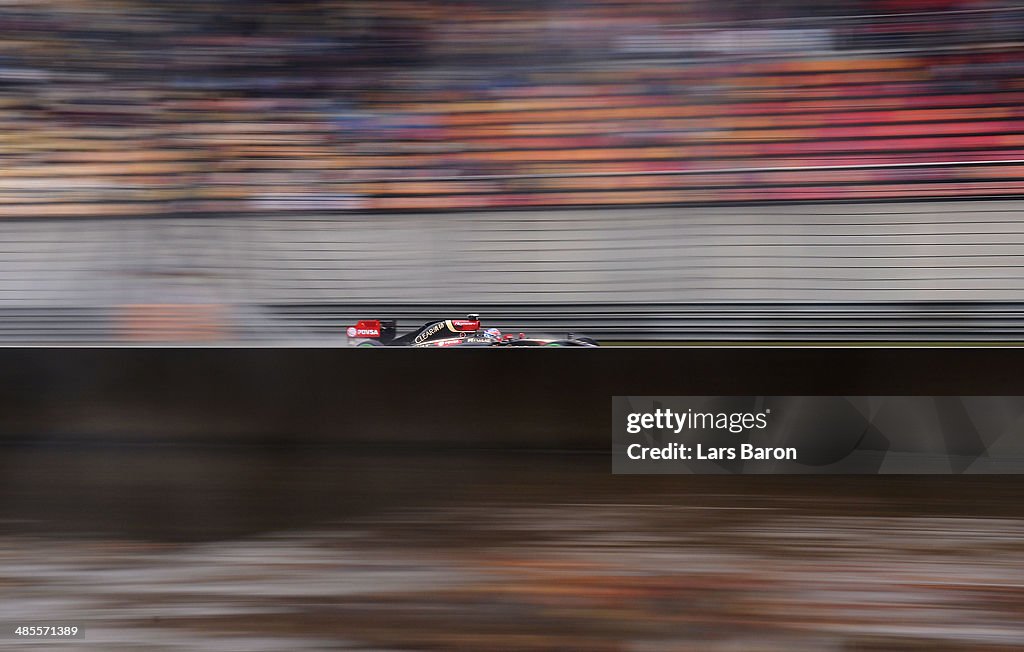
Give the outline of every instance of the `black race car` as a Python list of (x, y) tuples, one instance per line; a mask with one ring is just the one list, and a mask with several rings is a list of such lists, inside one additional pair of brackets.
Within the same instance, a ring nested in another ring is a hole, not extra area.
[(526, 337), (522, 332), (516, 335), (504, 334), (496, 328), (482, 329), (479, 315), (471, 314), (464, 319), (447, 319), (428, 322), (414, 331), (396, 338), (396, 321), (381, 319), (362, 320), (347, 328), (347, 335), (354, 346), (364, 347), (375, 346), (420, 347), (478, 346), (499, 347), (534, 347), (543, 346), (566, 347), (596, 347), (598, 342), (586, 337), (577, 337), (571, 334), (562, 339), (555, 339)]

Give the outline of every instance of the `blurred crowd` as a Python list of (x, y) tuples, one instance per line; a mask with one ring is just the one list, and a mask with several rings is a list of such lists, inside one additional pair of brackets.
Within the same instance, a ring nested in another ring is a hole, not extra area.
[(479, 0), (257, 1), (8, 0), (0, 4), (0, 217), (99, 216), (317, 210), (443, 210), (503, 207), (678, 204), (696, 202), (1007, 196), (1024, 191), (1024, 111), (1024, 3), (935, 0), (877, 0), (746, 2), (738, 0), (528, 0), (511, 4)]

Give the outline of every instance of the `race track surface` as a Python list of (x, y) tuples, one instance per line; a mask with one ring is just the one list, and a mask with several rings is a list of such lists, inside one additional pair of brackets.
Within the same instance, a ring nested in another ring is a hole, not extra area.
[[(1015, 650), (1024, 645), (1024, 520), (1021, 482), (1013, 477), (613, 477), (605, 455), (490, 452), (372, 456), (320, 450), (251, 454), (228, 450), (110, 451), (36, 449), (6, 452), (9, 467), (47, 468), (48, 473), (8, 475), (0, 516), (0, 582), (6, 597), (0, 610), (3, 623), (43, 620), (85, 627), (75, 650), (565, 650)], [(24, 649), (24, 643), (5, 633), (0, 649)], [(67, 643), (38, 643), (31, 649), (67, 649)]]

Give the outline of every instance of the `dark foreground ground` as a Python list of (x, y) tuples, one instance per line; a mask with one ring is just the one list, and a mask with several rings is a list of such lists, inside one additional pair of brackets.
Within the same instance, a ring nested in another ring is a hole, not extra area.
[[(153, 650), (617, 650), (627, 651), (724, 650), (1016, 650), (1024, 647), (1024, 481), (1012, 476), (960, 477), (811, 477), (611, 476), (607, 455), (516, 452), (372, 453), (329, 448), (35, 447), (8, 447), (0, 451), (0, 619), (4, 627), (0, 649)], [(84, 626), (85, 638), (63, 643), (19, 641), (9, 630), (22, 621)]]

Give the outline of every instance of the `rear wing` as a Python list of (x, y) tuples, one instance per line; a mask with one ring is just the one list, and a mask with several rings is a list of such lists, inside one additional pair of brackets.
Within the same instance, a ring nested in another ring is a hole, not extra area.
[(372, 320), (360, 320), (353, 326), (347, 328), (346, 333), (349, 338), (364, 339), (376, 339), (385, 344), (389, 343), (395, 339), (396, 331), (396, 320), (370, 319)]

